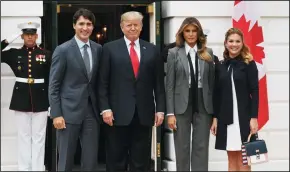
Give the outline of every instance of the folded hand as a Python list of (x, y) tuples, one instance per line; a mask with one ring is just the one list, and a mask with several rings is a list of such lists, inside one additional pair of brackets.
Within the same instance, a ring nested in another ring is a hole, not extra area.
[(53, 124), (56, 129), (62, 129), (66, 128), (65, 121), (63, 117), (61, 116), (59, 117), (53, 118)]
[(113, 116), (113, 112), (111, 111), (107, 111), (103, 113), (102, 116), (104, 122), (110, 126), (113, 126), (113, 120), (114, 120)]
[(175, 130), (177, 129), (176, 123), (176, 119), (175, 115), (171, 115), (167, 117), (167, 121), (168, 125), (169, 128)]
[(158, 112), (155, 114), (155, 125), (156, 127), (160, 126), (163, 122), (164, 118), (164, 113)]

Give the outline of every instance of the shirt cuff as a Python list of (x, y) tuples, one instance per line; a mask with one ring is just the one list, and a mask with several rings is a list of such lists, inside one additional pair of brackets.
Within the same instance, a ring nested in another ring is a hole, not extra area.
[(167, 116), (171, 116), (175, 114), (172, 113), (168, 113), (170, 114), (167, 114)]
[(50, 118), (50, 113), (51, 109), (52, 108), (48, 107), (47, 117), (48, 115)]
[(158, 112), (156, 113), (162, 113), (160, 114), (164, 115), (164, 112)]

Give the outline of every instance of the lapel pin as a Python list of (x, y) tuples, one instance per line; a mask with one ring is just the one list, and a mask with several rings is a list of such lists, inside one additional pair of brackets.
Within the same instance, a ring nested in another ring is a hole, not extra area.
[(143, 46), (143, 49), (145, 49), (147, 48)]

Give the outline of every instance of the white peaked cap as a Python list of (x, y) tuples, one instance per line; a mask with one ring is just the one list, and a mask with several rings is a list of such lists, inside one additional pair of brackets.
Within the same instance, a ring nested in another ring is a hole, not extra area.
[(21, 29), (36, 29), (40, 27), (40, 24), (35, 22), (25, 22), (27, 23), (22, 23), (18, 24), (18, 28)]
[(18, 24), (18, 28), (20, 28), (24, 34), (36, 34), (37, 32), (37, 28), (40, 27), (40, 24), (39, 24), (35, 22), (26, 22), (28, 23), (24, 23)]

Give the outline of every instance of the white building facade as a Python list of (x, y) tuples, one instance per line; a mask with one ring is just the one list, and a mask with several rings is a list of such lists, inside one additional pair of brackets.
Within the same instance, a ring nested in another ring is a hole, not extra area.
[[(270, 161), (264, 164), (253, 166), (253, 170), (285, 171), (289, 171), (289, 1), (260, 1), (258, 10), (261, 16), (259, 23), (263, 28), (264, 37), (265, 59), (264, 63), (267, 75), (268, 91), (268, 96), (270, 119), (264, 128), (260, 131), (259, 136), (266, 141), (268, 148)], [(187, 17), (194, 16), (198, 18), (203, 27), (210, 30), (208, 37), (208, 46), (212, 48), (214, 52), (218, 57), (222, 57), (224, 35), (227, 30), (232, 27), (233, 1), (162, 1), (162, 17), (164, 20), (164, 30), (163, 31), (165, 44), (174, 42), (176, 33), (183, 20)], [(17, 152), (16, 139), (17, 131), (13, 112), (9, 110), (9, 106), (13, 88), (15, 77), (9, 66), (5, 64), (1, 64), (1, 171), (12, 170), (17, 170)], [(43, 1), (1, 1), (1, 41), (5, 38), (12, 38), (18, 31), (17, 24), (25, 21), (29, 18), (30, 21), (40, 22), (43, 15)], [(227, 170), (227, 159), (226, 152), (214, 150), (215, 137), (211, 136), (209, 152), (209, 171)], [(168, 170), (175, 170), (174, 144), (165, 144), (166, 149), (165, 156), (168, 160), (162, 162)], [(173, 143), (173, 138), (172, 133), (167, 132), (164, 137), (166, 143)], [(23, 41), (19, 38), (6, 48), (22, 46)], [(42, 42), (40, 28), (38, 31), (39, 36), (38, 45)]]

